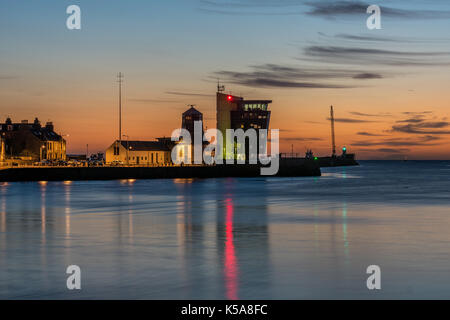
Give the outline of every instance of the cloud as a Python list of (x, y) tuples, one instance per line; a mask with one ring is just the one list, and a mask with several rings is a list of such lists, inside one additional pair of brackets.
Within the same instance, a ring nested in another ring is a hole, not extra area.
[(350, 144), (353, 146), (360, 146), (364, 147), (375, 146), (389, 146), (393, 147), (412, 146), (430, 146), (439, 145), (439, 143), (435, 143), (441, 139), (441, 138), (428, 135), (424, 135), (426, 136), (419, 137), (415, 139), (407, 138), (392, 138), (375, 141), (357, 141)]
[(379, 36), (368, 34), (361, 34), (357, 35), (342, 33), (336, 34), (332, 36), (327, 35), (321, 32), (317, 33), (324, 37), (329, 38), (340, 39), (352, 41), (375, 42), (406, 43), (439, 42), (444, 42), (449, 41), (449, 39), (441, 38), (415, 38), (409, 37)]
[[(370, 35), (355, 35), (347, 34), (339, 33), (341, 34), (337, 34), (333, 37), (340, 39), (350, 40), (359, 41), (365, 41), (384, 42), (405, 42), (405, 40), (397, 39), (393, 38), (385, 37)], [(325, 34), (320, 33), (321, 35), (326, 36)]]
[(252, 79), (242, 79), (236, 80), (238, 79), (233, 80), (229, 79), (232, 83), (253, 87), (264, 88), (311, 88), (309, 89), (316, 88), (331, 88), (335, 89), (352, 88), (349, 86), (329, 84), (324, 84), (308, 82), (300, 82), (281, 80), (268, 79), (258, 78)]
[(208, 13), (213, 13), (225, 15), (296, 15), (300, 15), (304, 14), (304, 11), (297, 10), (293, 10), (293, 7), (302, 7), (304, 4), (302, 0), (231, 0), (201, 0), (199, 10)]
[(170, 91), (165, 92), (165, 93), (170, 95), (185, 96), (206, 97), (212, 97), (215, 95), (208, 94), (194, 93), (184, 92)]
[(430, 121), (420, 121), (418, 122), (410, 123), (403, 125), (392, 125), (392, 131), (397, 132), (407, 133), (414, 134), (428, 134), (443, 135), (450, 134), (450, 130), (435, 130), (440, 129), (447, 128), (450, 124), (449, 122), (443, 121), (434, 122)]
[(412, 115), (416, 116), (423, 115), (431, 114), (434, 112), (430, 111), (424, 111), (420, 112), (403, 112), (403, 114), (408, 115)]
[(376, 137), (377, 136), (386, 136), (381, 134), (377, 134), (366, 132), (357, 132), (357, 135), (366, 136)]
[(281, 138), (281, 140), (288, 141), (320, 141), (324, 140), (322, 138), (314, 137), (289, 137), (285, 138)]
[(327, 82), (331, 79), (358, 79), (356, 80), (382, 78), (381, 74), (359, 70), (351, 70), (342, 68), (315, 68), (307, 67), (309, 68), (267, 63), (267, 64), (249, 66), (250, 71), (243, 71), (239, 72), (223, 70), (214, 72), (214, 78), (218, 77), (232, 83), (254, 87), (291, 88), (350, 88), (355, 87), (350, 85), (340, 85)]
[(408, 119), (395, 121), (398, 123), (418, 123), (423, 122), (426, 120), (419, 118), (412, 118)]
[[(355, 16), (367, 17), (367, 8), (373, 3), (368, 3), (361, 1), (348, 1), (302, 0), (200, 0), (200, 5), (199, 10), (208, 13), (213, 13), (225, 15), (304, 15), (326, 18), (334, 18), (344, 16), (350, 17)], [(450, 17), (450, 12), (441, 10), (428, 10), (420, 9), (416, 10), (395, 8), (385, 6), (381, 6), (383, 16), (408, 19), (446, 19)]]
[(310, 60), (329, 63), (336, 63), (355, 64), (368, 65), (373, 64), (377, 65), (400, 66), (436, 66), (449, 65), (449, 61), (442, 61), (437, 58), (444, 57), (450, 57), (450, 52), (424, 51), (420, 52), (408, 51), (402, 51), (356, 47), (332, 46), (324, 45), (315, 45), (306, 47), (303, 51), (306, 58), (299, 58), (299, 60)]
[(397, 154), (398, 153), (402, 153), (410, 151), (410, 149), (404, 148), (392, 149), (394, 148), (380, 148), (373, 151), (375, 151), (385, 153), (393, 153)]
[[(347, 118), (334, 118), (335, 122), (348, 123), (368, 123), (377, 122), (375, 121), (365, 120), (361, 119)], [(331, 120), (331, 118), (327, 118), (327, 120)]]
[(184, 101), (178, 100), (158, 99), (148, 99), (142, 98), (144, 99), (138, 98), (131, 98), (127, 101), (142, 103), (181, 103)]
[(379, 79), (383, 78), (383, 76), (379, 74), (373, 73), (360, 73), (353, 76), (353, 79), (359, 79), (363, 80), (368, 79)]
[(389, 113), (384, 113), (372, 114), (364, 113), (353, 111), (351, 111), (350, 114), (358, 116), (367, 117), (390, 117), (393, 115)]
[[(330, 18), (334, 18), (338, 16), (356, 16), (367, 17), (367, 8), (372, 4), (360, 1), (332, 1), (334, 2), (326, 1), (310, 1), (305, 3), (311, 9), (306, 13), (310, 15)], [(380, 6), (381, 10), (383, 16), (388, 17), (411, 19), (445, 19), (450, 18), (450, 12), (446, 11), (428, 10), (417, 10), (401, 9), (384, 6)]]

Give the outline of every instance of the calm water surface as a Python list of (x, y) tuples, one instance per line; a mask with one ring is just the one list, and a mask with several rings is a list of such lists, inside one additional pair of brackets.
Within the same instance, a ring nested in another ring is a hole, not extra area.
[[(255, 299), (352, 298), (372, 299), (385, 298), (450, 298), (450, 162), (366, 162), (359, 167), (323, 169), (323, 176), (315, 178), (269, 178), (237, 179), (114, 181), (84, 182), (12, 183), (0, 185), (0, 298), (19, 299)], [(374, 292), (366, 289), (366, 267), (373, 264), (380, 265), (382, 272), (382, 291)], [(73, 264), (80, 266), (82, 271), (82, 291), (69, 291), (66, 287), (66, 267)]]

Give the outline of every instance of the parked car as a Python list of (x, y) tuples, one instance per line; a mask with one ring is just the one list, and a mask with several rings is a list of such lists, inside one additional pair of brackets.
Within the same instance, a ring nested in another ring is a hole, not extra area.
[(122, 166), (123, 164), (123, 162), (122, 161), (118, 161), (116, 160), (110, 163), (112, 164), (109, 165), (114, 166)]
[(68, 163), (67, 162), (63, 160), (60, 160), (55, 163), (57, 166), (67, 166)]
[(52, 161), (48, 160), (41, 160), (39, 163), (40, 166), (51, 166), (53, 165)]

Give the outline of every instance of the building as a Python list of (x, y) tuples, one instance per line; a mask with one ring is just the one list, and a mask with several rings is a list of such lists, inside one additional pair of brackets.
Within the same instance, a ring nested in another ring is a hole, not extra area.
[(46, 160), (53, 161), (62, 160), (66, 160), (66, 142), (61, 135), (56, 133), (52, 122), (47, 122), (45, 126), (41, 126), (40, 121), (36, 117), (33, 123), (29, 123), (26, 119), (18, 123), (13, 123), (11, 119), (7, 118), (4, 124), (0, 124), (0, 130), (2, 137), (2, 153), (5, 161), (12, 160), (18, 160), (28, 162), (32, 162)]
[(193, 163), (194, 159), (194, 154), (195, 150), (194, 146), (196, 142), (195, 131), (195, 122), (201, 122), (201, 129), (198, 143), (202, 146), (202, 152), (207, 143), (203, 141), (204, 130), (203, 127), (203, 114), (191, 105), (189, 109), (182, 114), (182, 129), (186, 130), (190, 133), (191, 141), (190, 146), (186, 146), (185, 150), (188, 154), (187, 159), (183, 158), (184, 156), (184, 151), (179, 152), (177, 156), (183, 162), (183, 160), (187, 160), (188, 163)]
[[(224, 141), (223, 144), (223, 153), (225, 159), (236, 159), (235, 150), (226, 150), (227, 141), (226, 138), (226, 129), (243, 129), (244, 131), (250, 129), (269, 129), (269, 126), (271, 111), (268, 110), (269, 104), (273, 102), (270, 100), (245, 100), (244, 98), (223, 93), (223, 88), (219, 88), (216, 100), (216, 110), (217, 128), (222, 133)], [(249, 152), (247, 144), (246, 149), (246, 158), (248, 159)]]
[(105, 163), (110, 164), (136, 165), (159, 166), (172, 165), (171, 156), (171, 148), (172, 141), (168, 138), (160, 138), (156, 141), (116, 141), (106, 150), (105, 157)]
[(3, 134), (1, 134), (0, 137), (0, 141), (1, 145), (0, 150), (0, 162), (2, 165), (5, 160), (5, 141), (3, 137)]
[[(199, 121), (203, 122), (203, 114), (196, 109), (191, 105), (190, 109), (189, 109), (182, 114), (182, 128), (188, 130), (191, 136), (192, 142), (194, 142), (194, 122)], [(202, 127), (202, 139), (203, 137), (203, 125)]]

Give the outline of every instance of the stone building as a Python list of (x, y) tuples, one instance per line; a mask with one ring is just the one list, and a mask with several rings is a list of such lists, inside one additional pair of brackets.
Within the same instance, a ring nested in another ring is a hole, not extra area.
[(4, 160), (38, 161), (47, 160), (53, 161), (62, 160), (66, 160), (66, 142), (61, 135), (57, 134), (54, 130), (53, 123), (47, 122), (45, 126), (41, 126), (40, 122), (37, 117), (32, 124), (25, 120), (18, 123), (13, 123), (9, 117), (4, 123), (0, 124), (0, 131), (2, 138), (2, 148)]

